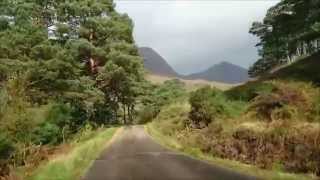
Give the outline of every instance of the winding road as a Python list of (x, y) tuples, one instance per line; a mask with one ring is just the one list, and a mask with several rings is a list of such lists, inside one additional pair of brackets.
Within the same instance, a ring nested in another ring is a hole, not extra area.
[(251, 180), (256, 178), (240, 174), (227, 169), (211, 165), (203, 161), (196, 160), (187, 156), (173, 152), (161, 146), (152, 140), (148, 134), (144, 130), (143, 126), (133, 126), (129, 127), (125, 127), (121, 133), (117, 135), (110, 145), (93, 164), (83, 179), (86, 180)]

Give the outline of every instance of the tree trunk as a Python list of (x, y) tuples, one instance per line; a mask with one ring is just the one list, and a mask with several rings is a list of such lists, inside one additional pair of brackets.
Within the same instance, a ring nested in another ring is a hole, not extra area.
[(127, 124), (127, 122), (126, 119), (127, 121), (126, 114), (126, 107), (127, 106), (123, 105), (123, 118), (124, 124)]
[[(96, 68), (97, 64), (95, 60), (92, 56), (92, 54), (90, 54), (89, 62), (90, 68), (90, 70), (92, 74), (96, 73)], [(93, 30), (90, 30), (89, 41), (90, 42), (94, 41), (93, 40)]]
[(132, 123), (132, 112), (130, 108), (131, 108), (131, 105), (129, 105), (127, 106), (128, 118), (129, 122)]
[(134, 104), (132, 104), (130, 108), (131, 116), (131, 121), (133, 121), (134, 116), (133, 112), (134, 114)]
[(115, 107), (112, 108), (114, 112), (114, 122), (117, 122), (118, 120), (118, 115), (117, 108)]

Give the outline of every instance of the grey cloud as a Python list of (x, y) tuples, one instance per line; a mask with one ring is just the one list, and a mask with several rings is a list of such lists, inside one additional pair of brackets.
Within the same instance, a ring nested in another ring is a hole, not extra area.
[(279, 1), (170, 1), (154, 1), (150, 2), (144, 1), (116, 1), (117, 9), (123, 13), (127, 13), (133, 20), (135, 24), (135, 29), (134, 34), (136, 42), (139, 46), (147, 46), (153, 48), (159, 52), (178, 72), (183, 74), (196, 72), (208, 68), (208, 67), (221, 61), (228, 61), (235, 64), (247, 67), (253, 63), (257, 58), (257, 49), (254, 47), (257, 42), (256, 38), (247, 33), (253, 21), (262, 20), (268, 8), (277, 3)]

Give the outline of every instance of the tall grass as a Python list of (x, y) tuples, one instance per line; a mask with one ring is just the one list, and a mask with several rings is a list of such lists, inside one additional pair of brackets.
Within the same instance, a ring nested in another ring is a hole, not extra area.
[(118, 128), (107, 128), (109, 129), (100, 130), (93, 136), (90, 139), (78, 141), (74, 146), (73, 150), (67, 154), (58, 157), (48, 162), (48, 163), (36, 170), (32, 176), (27, 178), (29, 180), (73, 180), (80, 179), (86, 172), (92, 163), (99, 155), (106, 146), (107, 144), (106, 142), (110, 140)]
[(151, 136), (152, 138), (160, 144), (168, 148), (179, 152), (197, 159), (204, 160), (215, 165), (226, 168), (231, 169), (237, 172), (246, 174), (260, 178), (264, 179), (273, 180), (301, 180), (316, 179), (308, 175), (285, 173), (278, 169), (268, 170), (261, 169), (255, 166), (246, 164), (236, 161), (225, 159), (215, 157), (212, 155), (201, 151), (200, 148), (191, 147), (182, 143), (174, 136), (169, 136), (164, 134), (157, 126), (154, 121), (145, 126), (146, 130)]
[[(214, 106), (219, 106), (221, 107), (218, 112), (229, 116), (220, 116), (203, 129), (193, 129), (192, 126), (188, 126), (190, 119), (189, 114), (191, 106), (186, 102), (177, 102), (168, 105), (162, 108), (158, 116), (150, 123), (146, 127), (147, 130), (154, 139), (161, 144), (175, 150), (199, 159), (203, 159), (218, 165), (243, 173), (248, 174), (266, 179), (285, 179), (300, 180), (316, 178), (313, 174), (294, 174), (285, 172), (281, 163), (275, 162), (272, 164), (272, 168), (264, 169), (259, 168), (258, 164), (249, 165), (242, 163), (245, 162), (236, 158), (239, 154), (237, 156), (231, 155), (221, 156), (220, 151), (215, 151), (215, 148), (220, 149), (225, 147), (227, 148), (234, 147), (232, 142), (237, 142), (245, 147), (247, 145), (242, 142), (247, 142), (244, 136), (242, 139), (244, 141), (239, 141), (233, 138), (245, 122), (249, 124), (255, 124), (264, 122), (257, 119), (251, 118), (244, 111), (250, 103), (237, 100), (239, 99), (234, 100), (221, 96), (219, 93), (210, 100), (215, 102), (209, 105)], [(267, 124), (261, 124), (261, 129), (272, 129), (273, 127), (278, 130), (278, 126)], [(248, 137), (258, 137), (250, 132)], [(287, 126), (284, 126), (286, 131), (291, 128)], [(281, 138), (280, 134), (274, 136)], [(255, 126), (251, 126), (251, 128), (256, 128)], [(217, 142), (223, 145), (215, 144)], [(203, 95), (203, 93), (199, 93), (199, 95)], [(260, 158), (264, 158), (263, 154)], [(227, 159), (218, 158), (220, 157), (226, 158)]]

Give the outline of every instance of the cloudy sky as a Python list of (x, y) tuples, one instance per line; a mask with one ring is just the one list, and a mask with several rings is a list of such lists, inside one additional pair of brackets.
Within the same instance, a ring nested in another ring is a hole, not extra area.
[(257, 49), (254, 47), (257, 42), (256, 38), (248, 33), (250, 26), (253, 21), (262, 20), (268, 8), (277, 3), (277, 0), (219, 0), (186, 0), (188, 1), (178, 0), (173, 1), (155, 0), (116, 0), (117, 10), (123, 13), (127, 13), (133, 20), (135, 25), (134, 36), (138, 46), (147, 46), (153, 48), (167, 60), (170, 65), (179, 73), (185, 74), (197, 72), (206, 69), (212, 65), (223, 61), (227, 61), (248, 68), (257, 58)]

